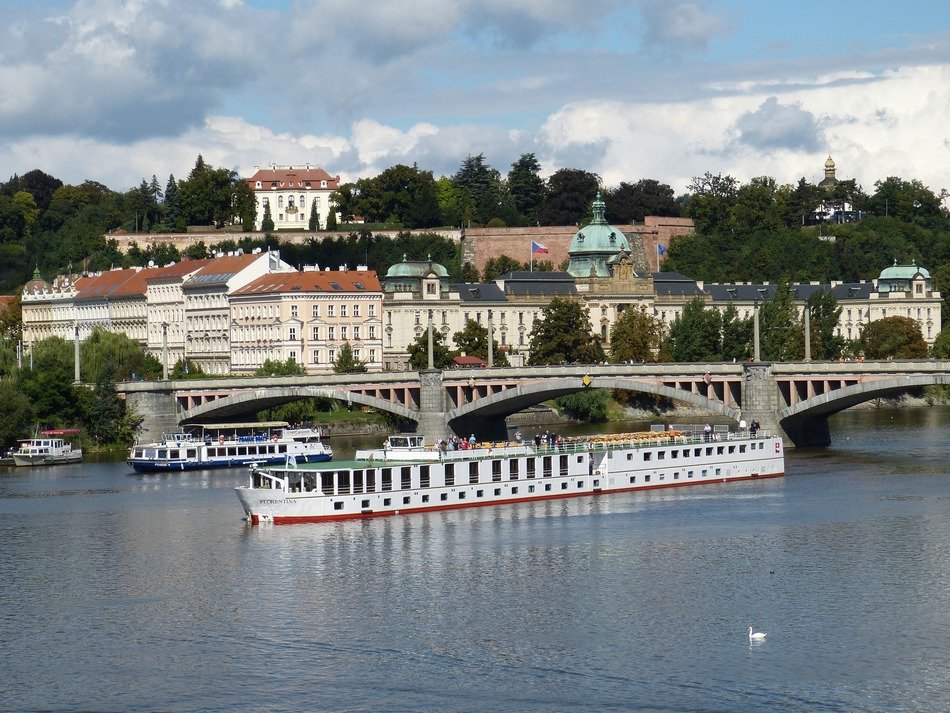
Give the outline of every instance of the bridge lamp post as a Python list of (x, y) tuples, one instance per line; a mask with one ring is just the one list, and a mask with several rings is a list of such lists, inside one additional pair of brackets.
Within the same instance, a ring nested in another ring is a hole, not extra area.
[(493, 367), (493, 335), (492, 314), (492, 310), (487, 310), (487, 367), (489, 368)]
[(78, 384), (81, 382), (80, 373), (80, 349), (79, 334), (78, 321), (74, 325), (74, 382)]
[(433, 323), (433, 311), (428, 309), (428, 324), (427, 328), (428, 336), (428, 370), (434, 370), (434, 346)]
[(169, 377), (168, 360), (168, 322), (162, 322), (162, 350), (163, 366), (162, 377), (163, 381), (167, 381)]
[(811, 350), (810, 327), (810, 308), (806, 302), (803, 312), (804, 324), (804, 361), (809, 362), (811, 361)]
[(754, 346), (753, 360), (756, 362), (760, 362), (760, 327), (759, 304), (758, 300), (754, 300), (753, 310)]

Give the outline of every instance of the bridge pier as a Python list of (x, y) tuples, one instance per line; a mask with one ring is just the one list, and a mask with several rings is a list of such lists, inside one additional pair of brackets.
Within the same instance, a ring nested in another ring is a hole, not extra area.
[(783, 429), (788, 439), (797, 447), (826, 447), (831, 445), (830, 429), (826, 415), (807, 419), (796, 420), (790, 418), (783, 421)]
[(154, 442), (160, 440), (163, 433), (170, 433), (178, 430), (178, 417), (174, 392), (169, 391), (133, 391), (128, 393), (126, 397), (126, 405), (128, 410), (142, 419), (136, 438), (136, 442)]
[(757, 420), (762, 428), (783, 436), (786, 445), (794, 442), (781, 426), (778, 417), (782, 404), (780, 393), (772, 373), (772, 364), (767, 362), (744, 363), (742, 378), (742, 417), (748, 425), (753, 420)]
[(417, 432), (424, 434), (431, 442), (439, 438), (445, 438), (451, 435), (446, 416), (446, 395), (442, 377), (442, 371), (437, 369), (419, 370), (420, 382), (420, 393), (417, 426)]

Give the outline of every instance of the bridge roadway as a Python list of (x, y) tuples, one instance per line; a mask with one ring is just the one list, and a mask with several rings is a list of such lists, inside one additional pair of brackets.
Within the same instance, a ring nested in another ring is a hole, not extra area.
[(133, 411), (144, 418), (141, 439), (150, 440), (183, 424), (253, 418), (257, 411), (300, 399), (322, 397), (383, 410), (417, 423), (418, 430), (432, 436), (474, 432), (485, 438), (502, 438), (505, 434), (505, 417), (543, 401), (591, 388), (610, 388), (663, 397), (696, 406), (736, 421), (758, 419), (763, 427), (783, 431), (788, 443), (800, 446), (822, 446), (831, 444), (827, 416), (862, 402), (932, 384), (950, 384), (950, 360), (917, 360), (913, 361), (708, 363), (583, 365), (352, 374), (260, 378), (240, 377), (174, 381), (128, 382), (117, 386)]

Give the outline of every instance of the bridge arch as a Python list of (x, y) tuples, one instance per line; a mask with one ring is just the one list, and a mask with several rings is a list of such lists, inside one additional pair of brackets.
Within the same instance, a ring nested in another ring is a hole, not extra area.
[(845, 409), (876, 398), (890, 396), (905, 392), (910, 389), (931, 385), (943, 385), (950, 384), (950, 375), (937, 373), (909, 375), (864, 382), (828, 392), (805, 400), (781, 410), (778, 415), (781, 427), (796, 446), (830, 446), (830, 433), (827, 422), (828, 417)]
[(325, 398), (372, 407), (414, 421), (418, 420), (418, 413), (404, 406), (375, 397), (343, 390), (303, 386), (284, 386), (238, 392), (230, 396), (205, 403), (183, 412), (180, 417), (182, 423), (194, 422), (206, 417), (219, 418), (241, 415), (308, 398)]
[(551, 399), (590, 389), (604, 388), (622, 390), (664, 397), (696, 406), (726, 417), (737, 420), (740, 416), (740, 410), (701, 395), (670, 387), (631, 379), (597, 376), (587, 387), (578, 379), (551, 378), (503, 390), (470, 402), (450, 411), (446, 415), (448, 422), (456, 432), (471, 430), (466, 424), (478, 423), (483, 424), (484, 420), (500, 420), (512, 414)]

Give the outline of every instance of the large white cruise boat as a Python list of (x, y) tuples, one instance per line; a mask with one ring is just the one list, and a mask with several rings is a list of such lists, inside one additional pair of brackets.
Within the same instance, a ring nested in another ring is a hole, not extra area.
[(332, 449), (323, 443), (321, 430), (309, 427), (291, 427), (285, 421), (257, 423), (199, 424), (191, 426), (193, 430), (164, 435), (159, 442), (134, 445), (126, 462), (137, 472), (178, 471), (201, 469), (241, 467), (254, 464), (305, 463), (325, 462), (332, 460)]
[(289, 523), (362, 518), (669, 487), (707, 484), (784, 475), (784, 452), (781, 438), (765, 432), (703, 433), (701, 426), (697, 431), (664, 430), (567, 439), (557, 444), (477, 443), (467, 450), (447, 450), (443, 447), (426, 446), (421, 435), (390, 436), (384, 449), (357, 452), (355, 460), (335, 462), (331, 467), (286, 466), (269, 468), (251, 467), (248, 484), (235, 490), (250, 523)]

